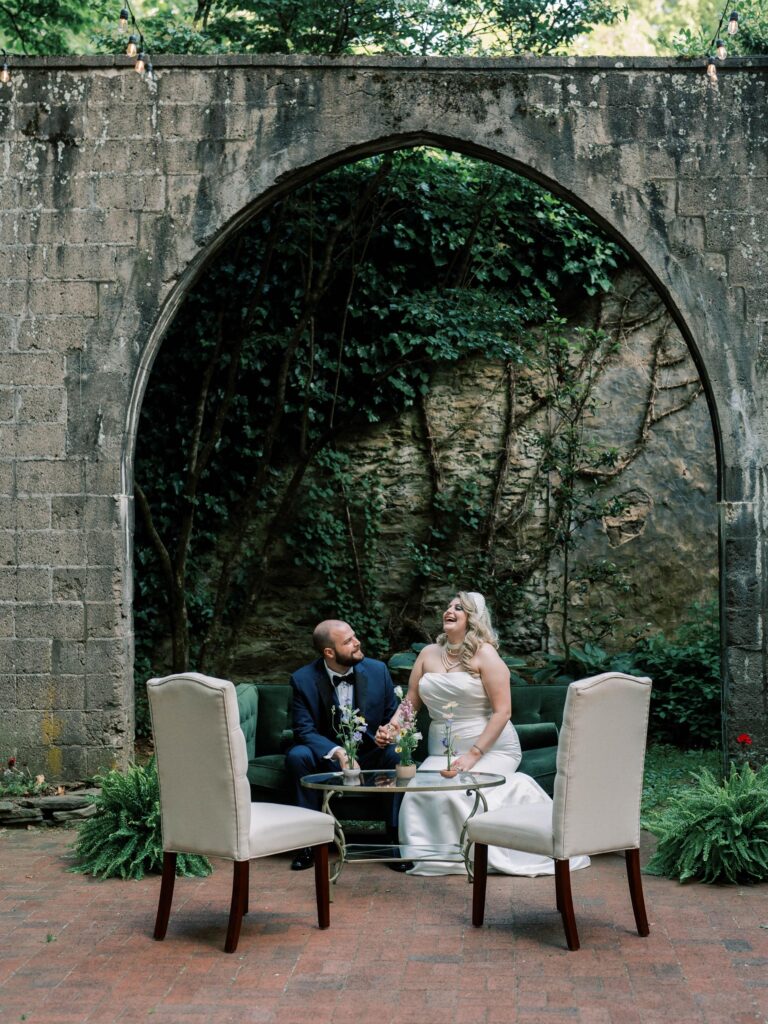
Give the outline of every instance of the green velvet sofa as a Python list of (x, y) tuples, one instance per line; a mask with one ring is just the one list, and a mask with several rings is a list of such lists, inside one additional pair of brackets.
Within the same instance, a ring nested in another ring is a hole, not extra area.
[[(254, 799), (276, 802), (291, 802), (290, 780), (285, 769), (285, 753), (293, 741), (291, 722), (291, 688), (288, 684), (244, 683), (236, 687), (241, 721), (249, 757), (248, 775)], [(567, 685), (548, 684), (544, 685), (512, 685), (512, 720), (519, 734), (523, 755), (519, 770), (531, 776), (551, 795), (555, 776), (558, 735), (561, 724)], [(350, 815), (365, 821), (370, 815), (369, 802), (361, 798), (345, 798), (343, 810), (350, 809)], [(422, 708), (419, 714), (419, 725), (424, 737), (415, 753), (415, 759), (420, 762), (426, 755), (426, 740), (429, 724), (428, 712)], [(380, 801), (373, 801), (373, 807), (380, 806)]]

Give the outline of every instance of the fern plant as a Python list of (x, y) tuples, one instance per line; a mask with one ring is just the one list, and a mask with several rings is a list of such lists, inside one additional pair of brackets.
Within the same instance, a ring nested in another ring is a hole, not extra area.
[[(124, 772), (111, 770), (95, 779), (102, 791), (89, 799), (97, 807), (96, 813), (78, 826), (78, 837), (73, 847), (79, 862), (70, 870), (80, 873), (88, 873), (100, 878), (142, 879), (146, 873), (161, 873), (163, 857), (158, 779), (154, 757), (145, 767), (133, 764)], [(211, 873), (211, 866), (206, 857), (192, 854), (179, 854), (177, 860), (177, 875), (205, 876)]]
[(678, 792), (663, 810), (642, 822), (658, 839), (658, 846), (646, 869), (649, 873), (676, 878), (683, 882), (694, 878), (707, 883), (725, 882), (735, 884), (755, 883), (768, 880), (768, 765), (754, 771), (748, 764), (739, 768), (732, 766), (729, 777), (721, 783), (708, 769), (693, 774), (696, 784)]

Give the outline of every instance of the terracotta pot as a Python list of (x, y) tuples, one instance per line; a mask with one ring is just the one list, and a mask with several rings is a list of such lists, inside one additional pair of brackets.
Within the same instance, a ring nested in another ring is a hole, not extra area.
[(458, 769), (443, 769), (439, 771), (441, 775), (446, 778), (451, 778), (455, 777), (458, 773)]
[(417, 766), (414, 764), (406, 765), (398, 764), (395, 768), (397, 778), (406, 779), (413, 778), (416, 772)]

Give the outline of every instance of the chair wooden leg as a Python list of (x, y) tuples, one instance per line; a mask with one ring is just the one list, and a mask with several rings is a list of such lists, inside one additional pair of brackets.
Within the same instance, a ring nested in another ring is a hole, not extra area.
[(639, 850), (637, 848), (625, 850), (625, 857), (630, 894), (637, 930), (639, 935), (644, 937), (649, 935), (649, 926), (646, 913), (641, 877), (639, 854)]
[(154, 933), (154, 939), (159, 941), (165, 938), (170, 915), (176, 874), (177, 853), (165, 852), (163, 858), (162, 878), (157, 912)]
[(226, 953), (233, 953), (237, 948), (245, 906), (247, 905), (249, 880), (249, 860), (239, 862), (234, 862), (232, 894), (227, 934), (224, 948)]
[(570, 879), (570, 867), (568, 859), (562, 860), (555, 859), (556, 900), (558, 908), (561, 914), (568, 948), (573, 951), (578, 950), (580, 946), (573, 906)]
[(330, 924), (330, 886), (329, 869), (328, 846), (326, 842), (313, 847), (318, 923), (319, 929), (327, 929)]
[(488, 845), (479, 843), (475, 843), (474, 849), (472, 922), (475, 927), (482, 927), (484, 920), (484, 913), (486, 896), (488, 853)]

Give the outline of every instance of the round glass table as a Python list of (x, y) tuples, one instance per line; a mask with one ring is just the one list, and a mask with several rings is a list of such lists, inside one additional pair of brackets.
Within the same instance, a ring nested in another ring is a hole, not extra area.
[[(459, 772), (451, 777), (445, 777), (438, 771), (417, 771), (411, 778), (399, 778), (394, 770), (365, 770), (353, 777), (338, 772), (318, 773), (305, 776), (300, 780), (303, 787), (323, 791), (322, 811), (334, 817), (335, 842), (340, 856), (331, 869), (331, 881), (336, 882), (345, 863), (359, 862), (438, 861), (464, 864), (470, 881), (472, 873), (469, 851), (470, 844), (466, 842), (467, 823), (477, 812), (480, 806), (485, 812), (488, 808), (483, 790), (501, 785), (506, 781), (503, 775), (479, 772)], [(456, 844), (435, 845), (347, 843), (343, 828), (330, 809), (330, 803), (334, 796), (360, 796), (374, 794), (396, 797), (415, 792), (429, 792), (436, 793), (463, 790), (474, 800)]]

